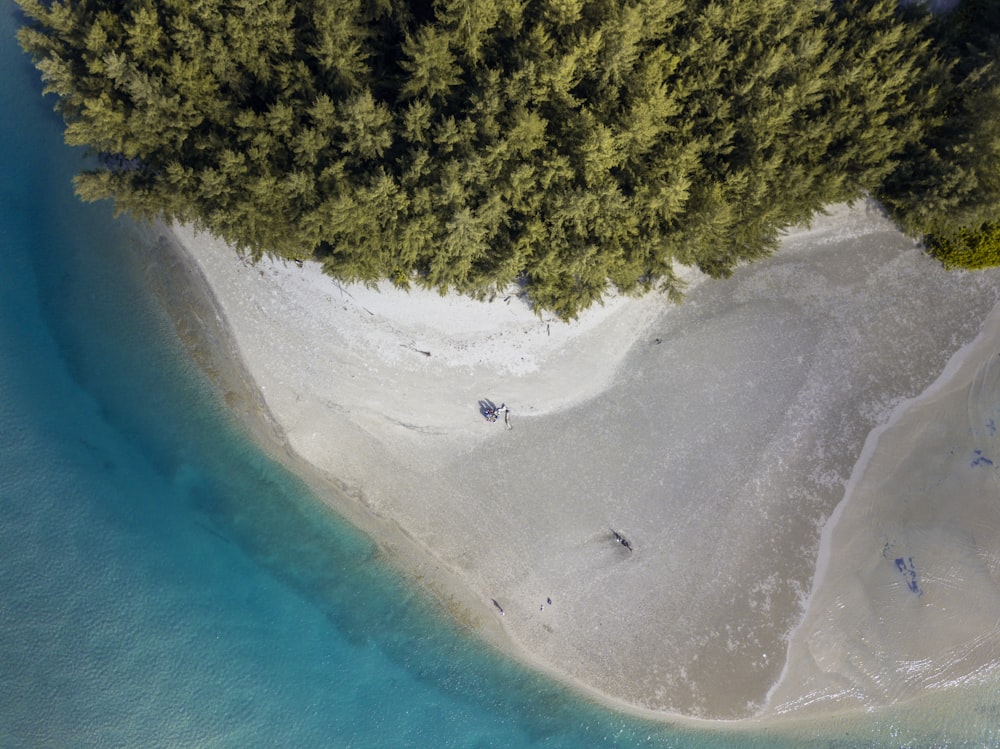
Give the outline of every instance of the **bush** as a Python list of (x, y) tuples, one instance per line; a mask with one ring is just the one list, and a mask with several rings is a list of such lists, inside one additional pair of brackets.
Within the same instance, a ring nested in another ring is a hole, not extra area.
[(939, 261), (947, 268), (973, 270), (1000, 266), (1000, 223), (987, 223), (976, 229), (961, 229), (951, 234), (942, 236), (928, 235), (926, 239), (928, 253)]

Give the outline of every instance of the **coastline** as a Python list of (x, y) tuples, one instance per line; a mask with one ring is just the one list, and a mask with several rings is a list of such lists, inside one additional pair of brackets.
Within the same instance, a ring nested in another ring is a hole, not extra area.
[[(863, 418), (826, 441), (810, 434), (825, 415), (841, 407), (853, 383), (840, 383), (838, 397), (810, 421), (787, 402), (755, 424), (762, 442), (729, 466), (760, 486), (748, 505), (774, 522), (779, 505), (764, 505), (758, 495), (803, 477), (771, 466), (754, 474), (754, 460), (781, 464), (787, 455), (842, 452), (818, 467), (807, 460), (808, 497), (810, 508), (779, 556), (794, 558), (787, 576), (767, 580), (744, 601), (728, 601), (746, 580), (727, 589), (701, 622), (719, 622), (719, 609), (773, 607), (750, 622), (761, 648), (756, 656), (733, 651), (732, 668), (717, 683), (736, 682), (729, 699), (714, 701), (707, 676), (720, 662), (658, 694), (648, 684), (672, 684), (663, 668), (681, 652), (708, 653), (714, 646), (691, 635), (695, 617), (681, 625), (690, 634), (661, 657), (648, 658), (650, 645), (665, 634), (645, 624), (672, 613), (675, 605), (724, 568), (696, 571), (679, 566), (685, 551), (659, 552), (667, 531), (699, 531), (697, 516), (712, 513), (708, 497), (726, 483), (702, 478), (704, 510), (663, 500), (664, 485), (685, 455), (667, 456), (664, 468), (639, 481), (644, 455), (629, 458), (631, 449), (660, 440), (657, 364), (667, 350), (679, 355), (674, 339), (707, 305), (699, 297), (676, 313), (654, 297), (613, 304), (576, 327), (523, 315), (498, 332), (490, 319), (442, 337), (434, 298), (402, 312), (377, 308), (381, 299), (365, 289), (328, 287), (328, 301), (350, 320), (336, 329), (335, 355), (297, 332), (305, 323), (279, 294), (281, 281), (302, 282), (302, 269), (272, 263), (246, 266), (229, 249), (181, 229), (174, 280), (191, 290), (201, 284), (202, 302), (175, 319), (195, 319), (208, 330), (178, 330), (229, 406), (267, 451), (296, 471), (338, 512), (373, 538), (393, 564), (440, 600), (450, 616), (507, 653), (620, 710), (650, 718), (754, 725), (775, 716), (760, 711), (764, 695), (780, 675), (784, 644), (799, 617), (818, 542), (818, 519), (828, 516), (857, 457), (858, 439), (887, 417), (885, 398), (849, 404)], [(798, 392), (806, 405), (819, 387), (809, 370), (823, 364), (822, 358), (768, 386), (766, 366), (745, 374), (755, 381), (744, 398)], [(514, 416), (512, 433), (484, 422), (476, 408), (483, 397), (510, 403)], [(732, 546), (737, 570), (769, 536), (765, 524)], [(801, 336), (784, 329), (779, 337), (799, 358), (814, 356), (808, 324)], [(293, 370), (308, 365), (313, 381), (328, 371), (337, 392), (294, 381), (284, 364)], [(748, 518), (732, 509), (748, 498), (735, 491), (724, 506), (733, 516), (720, 532), (733, 534)], [(608, 537), (610, 523), (618, 523), (638, 547), (634, 559)], [(667, 573), (681, 589), (636, 600)], [(833, 222), (803, 233), (813, 241), (825, 231), (836, 241), (838, 215)], [(929, 381), (926, 373), (901, 385), (912, 397)], [(442, 307), (451, 318), (469, 302), (447, 298)], [(607, 644), (630, 639), (635, 646), (617, 657)], [(642, 700), (624, 684), (639, 675), (639, 689), (656, 697)], [(749, 350), (776, 355), (764, 340), (750, 340)], [(386, 316), (391, 324), (359, 329), (366, 319)], [(499, 299), (486, 318), (510, 311), (509, 302)], [(490, 599), (501, 600), (508, 615), (498, 618)], [(684, 513), (692, 513), (684, 529), (670, 527)], [(706, 388), (704, 374), (690, 371), (691, 380)], [(761, 282), (749, 273), (743, 293)], [(406, 328), (407, 315), (427, 329)], [(776, 621), (766, 633), (759, 627), (763, 619)], [(507, 477), (512, 467), (528, 475)], [(671, 400), (670, 414), (683, 404)], [(794, 255), (777, 266), (795, 264)]]
[(434, 597), (450, 616), (494, 646), (503, 649), (506, 637), (479, 601), (469, 595), (469, 588), (420, 548), (399, 527), (365, 508), (351, 489), (336, 477), (304, 459), (290, 446), (285, 433), (275, 418), (242, 357), (228, 320), (211, 284), (189, 250), (178, 238), (173, 228), (158, 223), (152, 227), (148, 238), (153, 250), (146, 259), (146, 282), (167, 313), (185, 351), (218, 394), (228, 412), (264, 452), (303, 480), (312, 492), (346, 521), (370, 537), (398, 570)]
[(845, 496), (824, 528), (812, 591), (802, 620), (790, 637), (789, 655), (782, 678), (769, 692), (769, 709), (775, 713), (821, 713), (826, 705), (852, 710), (874, 704), (906, 703), (936, 689), (996, 682), (1000, 666), (1000, 516), (995, 500), (1000, 487), (1000, 442), (997, 438), (1000, 378), (1000, 304), (987, 317), (978, 336), (955, 352), (938, 378), (920, 394), (897, 405), (888, 420), (870, 433), (845, 489)]
[[(433, 599), (445, 614), (481, 641), (535, 670), (567, 684), (567, 674), (534, 657), (511, 640), (494, 607), (471, 590), (468, 583), (437, 559), (431, 550), (417, 543), (399, 524), (375, 511), (360, 490), (304, 458), (292, 447), (248, 369), (216, 291), (190, 248), (190, 237), (180, 238), (177, 227), (155, 224), (148, 238), (154, 249), (147, 258), (146, 282), (160, 300), (185, 350), (216, 391), (230, 413), (263, 451), (301, 478), (313, 493), (339, 516), (370, 537), (390, 565)], [(568, 685), (588, 697), (624, 713), (646, 719), (663, 720), (660, 712), (642, 709), (570, 679)], [(491, 365), (510, 370), (510, 363), (500, 363), (504, 351), (493, 349)], [(554, 320), (531, 321), (538, 346), (541, 326), (548, 327)], [(524, 363), (519, 357), (512, 367), (521, 371), (537, 369), (536, 362)], [(225, 258), (239, 264), (235, 251), (225, 248)], [(615, 367), (603, 372), (607, 378)], [(700, 280), (692, 274), (695, 285)]]

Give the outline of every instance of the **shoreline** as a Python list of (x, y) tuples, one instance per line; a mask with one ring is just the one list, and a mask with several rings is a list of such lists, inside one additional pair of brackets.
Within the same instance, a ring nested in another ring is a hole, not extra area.
[(321, 501), (345, 521), (369, 537), (395, 571), (430, 597), (440, 611), (472, 636), (528, 668), (546, 675), (582, 696), (620, 712), (648, 720), (685, 722), (685, 716), (641, 709), (575, 681), (518, 646), (501, 625), (492, 606), (474, 594), (468, 585), (397, 525), (374, 514), (349, 486), (296, 454), (268, 407), (242, 358), (212, 285), (172, 227), (156, 224), (151, 238), (157, 249), (146, 279), (160, 278), (154, 287), (188, 355), (218, 393), (233, 417), (265, 453), (299, 477)]
[[(503, 647), (504, 634), (498, 626), (490, 626), (492, 618), (476, 617), (473, 609), (481, 608), (488, 613), (481, 603), (468, 595), (468, 590), (400, 529), (366, 509), (342, 482), (302, 458), (289, 444), (286, 435), (274, 417), (241, 356), (222, 308), (210, 283), (171, 227), (159, 224), (153, 227), (151, 240), (156, 246), (156, 252), (149, 260), (147, 279), (168, 315), (185, 351), (216, 391), (235, 422), (245, 429), (253, 442), (269, 456), (300, 478), (318, 498), (341, 518), (369, 537), (382, 552), (391, 551), (390, 562), (400, 573), (417, 584), (457, 621), (475, 632), (494, 647)], [(420, 571), (430, 565), (430, 574)]]
[[(987, 316), (978, 335), (955, 352), (939, 376), (923, 392), (896, 405), (886, 422), (870, 432), (845, 488), (845, 493), (823, 530), (812, 589), (802, 620), (790, 636), (789, 657), (782, 675), (769, 692), (768, 703), (776, 714), (821, 712), (823, 703), (846, 703), (858, 709), (865, 698), (887, 704), (919, 700), (929, 689), (995, 682), (1000, 664), (991, 654), (1000, 650), (1000, 572), (992, 562), (1000, 551), (1000, 511), (990, 507), (990, 498), (1000, 487), (1000, 475), (992, 460), (1000, 455), (993, 424), (999, 409), (991, 404), (1000, 389), (996, 363), (1000, 352), (1000, 303)], [(889, 652), (855, 655), (856, 660), (892, 661), (852, 682), (853, 694), (847, 695), (837, 674), (845, 670), (845, 661), (827, 653), (822, 641), (834, 626)], [(878, 592), (868, 597), (886, 608), (876, 629), (870, 621), (846, 622), (833, 609), (848, 605), (857, 594), (842, 582), (848, 577)], [(893, 502), (884, 500), (884, 483), (900, 483)], [(882, 562), (871, 563), (871, 547), (881, 545)], [(797, 682), (799, 694), (789, 694), (788, 680)], [(955, 547), (942, 554), (939, 547), (951, 541)], [(887, 640), (896, 640), (897, 647), (885, 647)], [(973, 606), (962, 605), (962, 598), (976, 602)], [(906, 615), (892, 617), (892, 607)], [(893, 565), (900, 576), (892, 580)]]
[(468, 585), (396, 525), (374, 515), (342, 482), (305, 460), (292, 449), (258, 389), (239, 352), (212, 285), (172, 227), (159, 224), (152, 228), (157, 251), (146, 279), (159, 278), (153, 287), (192, 361), (214, 387), (237, 423), (247, 430), (252, 440), (270, 457), (298, 476), (318, 499), (349, 524), (368, 536), (397, 573), (428, 595), (440, 611), (476, 639), (527, 668), (551, 678), (582, 697), (620, 713), (640, 719), (706, 729), (769, 728), (767, 722), (754, 718), (735, 720), (713, 720), (642, 708), (578, 681), (536, 657), (509, 637), (492, 606), (475, 595)]
[[(750, 729), (795, 722), (796, 714), (770, 715), (758, 712), (734, 717), (713, 717), (709, 715), (692, 715), (657, 707), (649, 707), (595, 686), (593, 672), (587, 673), (586, 664), (574, 671), (555, 667), (554, 662), (564, 662), (564, 656), (548, 647), (553, 626), (560, 635), (573, 636), (575, 630), (557, 617), (545, 625), (545, 604), (539, 614), (529, 616), (526, 607), (532, 598), (536, 600), (553, 580), (563, 581), (557, 570), (545, 572), (550, 583), (539, 582), (534, 566), (544, 567), (544, 554), (534, 558), (537, 565), (525, 565), (512, 576), (490, 576), (490, 567), (497, 559), (470, 562), (469, 555), (476, 546), (469, 544), (450, 549), (444, 544), (434, 552), (435, 529), (427, 524), (417, 528), (415, 536), (407, 526), (414, 518), (400, 515), (391, 498), (406, 490), (409, 483), (415, 481), (424, 493), (441, 492), (446, 499), (436, 505), (427, 498), (425, 506), (435, 512), (463, 512), (476, 492), (477, 482), (461, 464), (463, 460), (488, 470), (491, 461), (497, 465), (518, 465), (519, 452), (500, 430), (484, 433), (482, 421), (475, 412), (475, 400), (452, 409), (442, 407), (439, 412), (423, 403), (413, 413), (401, 411), (417, 396), (411, 392), (389, 393), (374, 401), (348, 401), (349, 408), (340, 407), (333, 422), (348, 433), (346, 444), (333, 450), (333, 461), (342, 461), (343, 471), (323, 470), (315, 458), (318, 443), (304, 430), (295, 431), (296, 419), (302, 420), (301, 411), (292, 420), (293, 430), (282, 429), (282, 419), (289, 421), (288, 414), (274, 416), (267, 404), (283, 383), (273, 378), (258, 390), (251, 375), (255, 365), (246, 361), (244, 347), (240, 344), (229, 320), (236, 311), (227, 313), (216, 295), (219, 291), (218, 280), (204, 277), (205, 270), (195, 258), (189, 240), (177, 242), (174, 250), (184, 271), (177, 277), (191, 290), (200, 284), (207, 299), (193, 316), (202, 323), (206, 322), (211, 308), (213, 331), (204, 339), (206, 359), (196, 352), (193, 357), (217, 388), (222, 381), (221, 393), (226, 404), (250, 430), (255, 439), (269, 453), (304, 478), (323, 500), (347, 520), (370, 536), (404, 575), (432, 594), (449, 615), (477, 636), (537, 671), (549, 674), (578, 692), (620, 711), (646, 719), (709, 727)], [(635, 416), (636, 411), (622, 408), (622, 403), (606, 403), (610, 399), (627, 397), (618, 382), (639, 380), (650, 367), (650, 355), (662, 351), (660, 330), (664, 325), (663, 312), (641, 311), (622, 323), (613, 320), (620, 310), (615, 310), (593, 325), (609, 327), (616, 339), (617, 359), (609, 364), (607, 353), (601, 354), (603, 371), (595, 373), (593, 357), (587, 361), (587, 343), (574, 347), (572, 336), (562, 340), (564, 351), (541, 358), (542, 365), (532, 361), (531, 353), (519, 359), (510, 357), (519, 350), (494, 339), (493, 349), (471, 346), (484, 331), (473, 329), (465, 339), (459, 337), (452, 353), (453, 369), (443, 390), (430, 388), (430, 400), (439, 405), (453, 396), (452, 389), (465, 380), (478, 380), (476, 387), (469, 390), (489, 395), (491, 389), (500, 390), (502, 385), (516, 383), (502, 392), (514, 409), (515, 434), (527, 432), (536, 449), (551, 439), (576, 438), (577, 424), (584, 422), (591, 433), (602, 428), (602, 421), (624, 410)], [(432, 356), (427, 357), (402, 345), (394, 345), (395, 339), (381, 342), (370, 332), (352, 348), (351, 342), (342, 343), (343, 349), (359, 372), (369, 373), (380, 386), (392, 388), (412, 377), (423, 378), (424, 385), (440, 375), (442, 365), (428, 377), (426, 365), (430, 360), (438, 366), (441, 341), (430, 332), (425, 338), (412, 340), (408, 345), (421, 351), (431, 351)], [(513, 530), (530, 536), (526, 548), (542, 539), (552, 544), (551, 556), (560, 564), (567, 564), (575, 571), (591, 566), (592, 573), (621, 581), (620, 570), (612, 569), (623, 561), (606, 554), (616, 551), (588, 531), (581, 536), (581, 528), (573, 529), (572, 538), (551, 539), (529, 526)], [(581, 380), (561, 375), (555, 377), (555, 383), (533, 388), (523, 384), (533, 373), (551, 366), (551, 356), (564, 357), (560, 363), (570, 374), (582, 371), (589, 375)], [(487, 511), (490, 505), (507, 502), (507, 509), (512, 510), (519, 504), (510, 504), (506, 495), (539, 483), (509, 481), (481, 501)], [(406, 480), (373, 482), (377, 490), (368, 495), (361, 494), (375, 471), (389, 465), (398, 465), (407, 475)], [(543, 505), (532, 519), (549, 521), (553, 510), (558, 516), (565, 511), (559, 507), (572, 505), (575, 486), (566, 491), (569, 497), (548, 499), (549, 513)], [(498, 593), (509, 612), (527, 624), (511, 626), (511, 617), (498, 618), (492, 609), (488, 592), (494, 589), (507, 592)], [(204, 365), (214, 356), (233, 363), (233, 371), (219, 375), (217, 362), (214, 376)], [(533, 329), (537, 338), (548, 344), (550, 330), (541, 333), (543, 321), (533, 328), (521, 320), (521, 336), (530, 335)], [(638, 530), (641, 545), (639, 559), (647, 560), (652, 539), (642, 537), (646, 531)], [(604, 511), (606, 522), (613, 522), (607, 512), (590, 504), (580, 511), (597, 518)], [(650, 495), (638, 509), (643, 512), (653, 511), (658, 500)], [(263, 278), (266, 269), (243, 266), (235, 275), (257, 273)], [(487, 512), (489, 526), (496, 528), (505, 514)], [(175, 235), (173, 228), (161, 227), (161, 241), (169, 242)], [(577, 661), (584, 660), (583, 652), (588, 648), (587, 634), (583, 632)], [(597, 591), (594, 598), (615, 605), (615, 596)], [(196, 337), (205, 331), (181, 330), (180, 335), (190, 347), (189, 335)], [(505, 370), (492, 381), (482, 373), (491, 368)], [(291, 341), (280, 346), (290, 358), (297, 358)], [(797, 611), (803, 600), (799, 597), (792, 605), (791, 618), (798, 622)], [(549, 489), (560, 478), (540, 475)], [(378, 357), (363, 348), (374, 345), (383, 345)], [(772, 680), (763, 685), (773, 691), (779, 673), (773, 670)], [(457, 527), (465, 528), (471, 521), (484, 522), (466, 515)], [(615, 484), (629, 484), (627, 474), (616, 476)], [(614, 642), (627, 631), (618, 623), (618, 635), (610, 635)], [(318, 432), (316, 422), (310, 418), (308, 432)], [(593, 569), (595, 553), (606, 560)], [(393, 367), (403, 369), (402, 377), (393, 378)], [(257, 299), (252, 302), (262, 307), (274, 302)], [(868, 419), (876, 426), (884, 411)], [(289, 399), (282, 404), (280, 392), (277, 397), (280, 407), (289, 408)], [(363, 301), (358, 304), (369, 316), (374, 317)], [(558, 597), (550, 610), (558, 609), (563, 601)], [(630, 508), (623, 506), (623, 519), (628, 520)], [(470, 568), (479, 581), (470, 585)], [(782, 439), (771, 435), (771, 443), (778, 446)], [(760, 680), (764, 671), (753, 677), (753, 668), (748, 678)], [(399, 354), (415, 354), (411, 360), (402, 359)], [(589, 419), (588, 412), (597, 413), (597, 422)], [(773, 596), (776, 591), (766, 592), (757, 598)], [(233, 254), (229, 258), (233, 265), (240, 264)], [(176, 311), (176, 302), (168, 302), (167, 307)], [(633, 493), (640, 496), (645, 489), (640, 486)], [(776, 635), (777, 648), (782, 641), (782, 633)], [(449, 481), (438, 482), (438, 475), (444, 475)], [(837, 233), (837, 218), (833, 222), (833, 235)], [(587, 329), (580, 334), (585, 338), (593, 330)], [(577, 386), (576, 399), (572, 397), (573, 386)], [(533, 465), (534, 470), (543, 470), (545, 466)], [(589, 591), (581, 589), (581, 595), (590, 595)], [(412, 419), (414, 415), (423, 417), (422, 421)], [(811, 567), (805, 582), (812, 578)], [(287, 325), (294, 327), (296, 323), (290, 319)], [(514, 393), (514, 398), (507, 398), (505, 393)], [(337, 500), (336, 493), (343, 493), (343, 498)], [(580, 443), (580, 449), (587, 450), (585, 443)], [(803, 541), (808, 545), (806, 528)], [(687, 313), (673, 317), (691, 317)], [(663, 561), (677, 562), (664, 556)], [(698, 300), (692, 306), (696, 307), (703, 302)], [(639, 428), (650, 426), (645, 421)]]

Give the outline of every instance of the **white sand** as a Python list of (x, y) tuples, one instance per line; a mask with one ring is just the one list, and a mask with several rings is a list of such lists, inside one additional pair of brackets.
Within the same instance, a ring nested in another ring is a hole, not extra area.
[[(513, 293), (486, 303), (417, 289), (405, 293), (386, 284), (382, 290), (338, 283), (322, 274), (318, 265), (269, 262), (252, 266), (237, 259), (233, 250), (213, 239), (178, 226), (174, 233), (192, 251), (218, 298), (242, 356), (294, 451), (351, 486), (365, 487), (366, 501), (375, 508), (379, 500), (369, 474), (383, 471), (360, 454), (370, 444), (387, 451), (406, 469), (424, 470), (499, 434), (479, 416), (479, 401), (510, 402), (516, 410), (515, 421), (561, 410), (607, 389), (623, 357), (664, 303), (654, 295), (643, 300), (613, 299), (583, 314), (577, 322), (561, 323), (552, 315), (537, 316)], [(578, 373), (575, 383), (567, 383), (566, 373)]]
[[(322, 276), (316, 266), (265, 262), (252, 268), (211, 238), (176, 229), (210, 284), (240, 354), (291, 450), (348, 492), (324, 491), (334, 506), (378, 538), (388, 554), (447, 602), (452, 614), (540, 668), (623, 704), (674, 714), (725, 719), (844, 707), (847, 692), (866, 704), (898, 698), (899, 690), (870, 688), (873, 667), (840, 670), (832, 687), (821, 679), (833, 663), (916, 657), (845, 633), (853, 612), (871, 612), (883, 590), (861, 590), (826, 630), (825, 592), (847, 584), (856, 572), (835, 564), (853, 536), (828, 539), (823, 581), (803, 622), (824, 522), (836, 508), (869, 432), (934, 381), (957, 348), (974, 338), (1000, 295), (1000, 273), (947, 274), (867, 207), (837, 208), (832, 216), (789, 235), (777, 257), (739, 270), (730, 281), (696, 283), (683, 306), (673, 307), (661, 297), (612, 301), (570, 325), (535, 316), (514, 297), (480, 304), (452, 296), (345, 287)], [(983, 670), (997, 637), (984, 623), (992, 607), (966, 619), (955, 595), (946, 604), (968, 627), (954, 638), (958, 648), (975, 632), (985, 643), (951, 657), (943, 684)], [(902, 524), (886, 536), (913, 558), (928, 602), (935, 560)], [(884, 532), (868, 529), (880, 539), (869, 572), (898, 592), (901, 573), (881, 558)], [(511, 406), (513, 430), (485, 422), (478, 410), (481, 399)], [(797, 648), (816, 631), (826, 647), (815, 676)], [(915, 490), (894, 478), (874, 491), (890, 507)], [(802, 621), (781, 683), (789, 632)], [(611, 527), (631, 539), (633, 553), (614, 542)], [(987, 549), (1000, 533), (997, 524), (976, 544)], [(944, 534), (925, 510), (935, 548)], [(906, 682), (910, 692), (938, 682), (928, 678)], [(881, 662), (888, 682), (898, 679), (899, 668)], [(915, 455), (933, 455), (946, 432)], [(962, 497), (980, 489), (955, 484)], [(929, 643), (920, 656), (937, 663)], [(883, 461), (868, 469), (882, 475)]]

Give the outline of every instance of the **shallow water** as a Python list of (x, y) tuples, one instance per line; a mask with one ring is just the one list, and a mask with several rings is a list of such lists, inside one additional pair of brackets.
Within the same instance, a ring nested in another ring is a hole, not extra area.
[(177, 342), (167, 317), (148, 293), (133, 249), (149, 237), (129, 222), (111, 220), (109, 207), (78, 204), (69, 181), (83, 157), (61, 145), (61, 124), (41, 95), (37, 74), (13, 42), (14, 4), (1, 4), (0, 245), (4, 261), (0, 297), (0, 747), (99, 747), (654, 746), (691, 748), (765, 746), (990, 746), (996, 743), (997, 700), (993, 693), (952, 692), (911, 714), (904, 709), (785, 729), (786, 739), (767, 733), (698, 731), (622, 717), (497, 657), (450, 626), (376, 559), (372, 544), (324, 510), (301, 483), (247, 442)]

